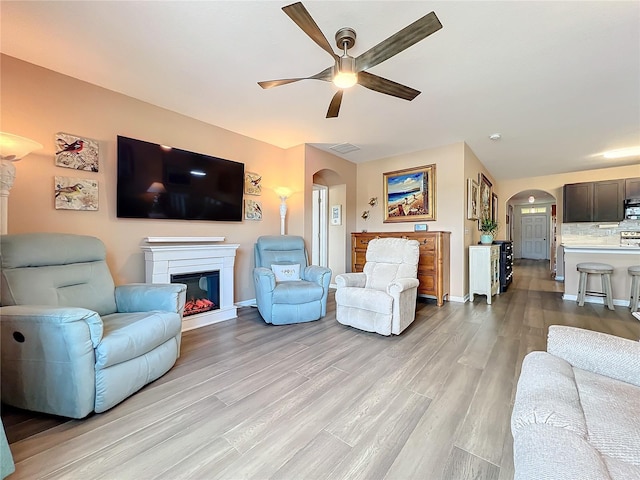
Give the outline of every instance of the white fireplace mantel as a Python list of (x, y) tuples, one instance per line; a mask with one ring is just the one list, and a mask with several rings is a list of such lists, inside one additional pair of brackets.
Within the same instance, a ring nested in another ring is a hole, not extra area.
[(147, 283), (171, 283), (171, 275), (216, 271), (220, 272), (220, 304), (218, 309), (184, 317), (182, 330), (185, 331), (237, 317), (237, 308), (234, 303), (234, 267), (236, 252), (240, 244), (231, 244), (221, 243), (225, 237), (148, 237), (144, 239), (147, 245), (140, 246), (145, 256), (145, 275)]

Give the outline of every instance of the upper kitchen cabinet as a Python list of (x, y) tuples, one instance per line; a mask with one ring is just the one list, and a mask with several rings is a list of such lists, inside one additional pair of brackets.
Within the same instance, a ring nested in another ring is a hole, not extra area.
[(640, 176), (635, 178), (629, 178), (625, 180), (625, 199), (636, 199), (640, 198)]
[(564, 184), (563, 195), (563, 223), (584, 222), (588, 222), (592, 221), (593, 215), (593, 183), (577, 183), (573, 184)]
[(583, 222), (612, 222), (621, 221), (624, 217), (625, 179), (569, 184), (564, 185), (564, 215), (563, 219), (564, 223)]

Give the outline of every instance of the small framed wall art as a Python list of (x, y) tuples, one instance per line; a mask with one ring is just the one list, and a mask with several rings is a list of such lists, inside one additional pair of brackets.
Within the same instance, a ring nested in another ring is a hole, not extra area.
[(492, 214), (491, 208), (492, 194), (492, 184), (488, 178), (483, 174), (479, 172), (479, 207), (478, 220), (480, 221), (486, 218), (490, 219)]
[(342, 205), (335, 205), (331, 207), (331, 215), (330, 219), (331, 221), (331, 225), (342, 225)]
[(245, 220), (262, 220), (262, 211), (261, 202), (256, 201), (251, 199), (245, 199), (244, 202), (245, 212), (244, 216)]
[(494, 193), (492, 193), (492, 203), (491, 201), (492, 209), (492, 219), (496, 222), (498, 222), (498, 196)]
[(98, 141), (65, 133), (60, 132), (55, 135), (56, 144), (55, 165), (62, 167), (95, 172), (99, 172), (99, 146)]
[(477, 220), (479, 217), (479, 186), (477, 182), (473, 179), (469, 178), (467, 188), (467, 219), (472, 220)]
[(98, 182), (94, 180), (60, 176), (55, 176), (55, 209), (79, 210), (94, 211), (98, 210)]
[(261, 175), (256, 173), (250, 172), (245, 172), (244, 193), (247, 195), (253, 195), (257, 196), (261, 195)]

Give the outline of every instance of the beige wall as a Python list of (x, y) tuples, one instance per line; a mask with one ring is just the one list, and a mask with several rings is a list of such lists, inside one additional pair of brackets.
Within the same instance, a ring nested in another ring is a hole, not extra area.
[[(318, 174), (322, 179), (321, 183), (329, 187), (342, 185), (344, 190), (343, 205), (343, 224), (340, 230), (346, 234), (341, 238), (331, 231), (337, 227), (328, 226), (329, 236), (328, 254), (336, 270), (350, 271), (350, 232), (355, 231), (356, 191), (358, 187), (356, 182), (357, 166), (353, 163), (309, 145), (305, 145), (305, 188), (308, 193), (304, 201), (305, 212), (304, 237), (309, 240), (312, 236), (312, 188), (314, 175)], [(331, 198), (328, 198), (329, 208), (333, 205)], [(341, 270), (339, 267), (341, 262), (344, 266)], [(312, 246), (308, 244), (308, 249)]]
[[(77, 233), (97, 236), (106, 243), (109, 264), (117, 283), (144, 281), (144, 263), (140, 245), (145, 236), (225, 236), (227, 242), (240, 244), (236, 261), (236, 302), (255, 297), (251, 276), (253, 261), (253, 244), (257, 235), (279, 234), (279, 199), (272, 188), (283, 185), (295, 191), (288, 201), (287, 232), (293, 234), (304, 234), (305, 194), (304, 146), (285, 151), (276, 147), (175, 113), (144, 102), (2, 55), (1, 84), (2, 111), (0, 119), (2, 130), (30, 138), (44, 145), (43, 149), (16, 163), (17, 177), (9, 199), (8, 233), (42, 231)], [(259, 197), (264, 213), (264, 221), (223, 222), (117, 219), (116, 214), (116, 135), (123, 135), (242, 162), (246, 169), (263, 175), (263, 194)], [(58, 132), (65, 132), (98, 140), (100, 145), (100, 170), (97, 174), (54, 166), (54, 135)], [(53, 190), (55, 175), (93, 179), (99, 181), (99, 210), (95, 212), (55, 210)]]
[[(400, 232), (413, 231), (416, 222), (384, 223), (383, 173), (432, 164), (436, 164), (436, 220), (422, 223), (427, 223), (430, 231), (451, 231), (451, 298), (462, 302), (468, 290), (465, 271), (466, 260), (462, 254), (465, 248), (463, 214), (466, 207), (466, 190), (464, 177), (464, 159), (465, 143), (458, 143), (452, 145), (400, 155), (358, 165), (356, 231), (366, 230), (370, 232), (381, 231), (396, 231)], [(378, 205), (372, 208), (368, 203), (371, 197), (378, 197)], [(364, 210), (369, 210), (370, 214), (367, 220), (362, 219), (361, 215)]]

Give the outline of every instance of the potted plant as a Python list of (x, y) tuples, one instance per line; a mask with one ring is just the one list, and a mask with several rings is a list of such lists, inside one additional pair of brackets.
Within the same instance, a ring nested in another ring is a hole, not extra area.
[(486, 217), (481, 220), (480, 225), (480, 231), (482, 232), (480, 240), (480, 244), (491, 244), (498, 229), (498, 223), (492, 219)]

